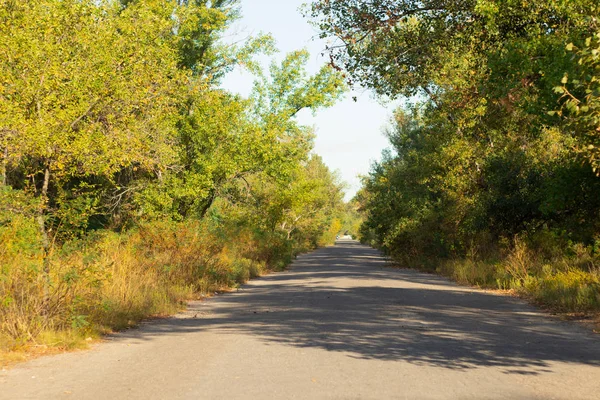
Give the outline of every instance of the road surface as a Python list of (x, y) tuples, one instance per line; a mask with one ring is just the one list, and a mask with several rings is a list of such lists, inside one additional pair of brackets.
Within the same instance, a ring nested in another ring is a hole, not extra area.
[(573, 324), (555, 320), (516, 299), (458, 286), (442, 278), (412, 271), (386, 268), (384, 259), (374, 250), (350, 241), (342, 241), (336, 246), (299, 257), (289, 271), (257, 279), (236, 292), (193, 303), (188, 311), (172, 318), (144, 323), (141, 328), (114, 335), (88, 351), (41, 358), (0, 373), (0, 399), (475, 399), (600, 399), (600, 337)]

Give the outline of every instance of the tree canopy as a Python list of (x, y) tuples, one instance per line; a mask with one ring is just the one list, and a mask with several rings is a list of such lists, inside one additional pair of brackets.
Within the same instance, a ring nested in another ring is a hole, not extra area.
[(323, 37), (330, 39), (329, 53), (331, 65), (344, 73), (351, 84), (362, 85), (387, 98), (403, 97), (407, 102), (395, 114), (388, 132), (391, 148), (364, 179), (364, 186), (357, 198), (366, 217), (361, 231), (366, 240), (403, 259), (423, 257), (450, 259), (475, 254), (503, 258), (491, 250), (525, 237), (531, 247), (542, 249), (540, 259), (577, 243), (592, 249), (600, 233), (600, 205), (597, 150), (600, 127), (597, 108), (599, 72), (598, 65), (598, 3), (586, 0), (557, 0), (538, 2), (516, 0), (414, 1), (357, 0), (320, 0), (312, 3), (308, 13)]
[[(309, 53), (300, 49), (284, 57), (282, 62), (264, 71), (255, 56), (272, 54), (276, 51), (272, 37), (260, 34), (235, 45), (224, 42), (223, 34), (240, 13), (236, 0), (43, 0), (31, 2), (0, 0), (0, 238), (0, 304), (12, 306), (1, 318), (0, 339), (7, 328), (15, 336), (25, 329), (32, 338), (31, 325), (13, 325), (11, 311), (31, 310), (30, 322), (42, 317), (44, 327), (55, 322), (64, 327), (76, 307), (78, 295), (97, 302), (90, 293), (110, 281), (109, 266), (91, 267), (97, 256), (87, 253), (77, 273), (69, 269), (77, 247), (100, 246), (92, 241), (108, 232), (119, 232), (124, 241), (148, 224), (164, 234), (184, 235), (195, 229), (190, 241), (214, 258), (181, 262), (177, 277), (187, 275), (186, 286), (199, 287), (202, 279), (224, 280), (218, 271), (206, 279), (210, 264), (228, 252), (247, 269), (258, 265), (273, 268), (285, 265), (294, 254), (331, 240), (325, 236), (341, 207), (341, 183), (313, 152), (312, 130), (299, 124), (295, 115), (302, 109), (316, 110), (333, 105), (346, 88), (341, 74), (327, 65), (312, 76), (305, 71)], [(220, 80), (236, 66), (251, 71), (256, 82), (252, 95), (247, 98), (222, 90)], [(170, 288), (170, 265), (161, 265), (163, 282)], [(213, 244), (200, 246), (197, 238), (202, 234), (213, 237)], [(231, 249), (241, 236), (254, 247)], [(82, 281), (89, 286), (81, 293), (76, 282)], [(91, 251), (107, 255), (107, 249)], [(240, 265), (229, 263), (226, 268), (233, 269)]]

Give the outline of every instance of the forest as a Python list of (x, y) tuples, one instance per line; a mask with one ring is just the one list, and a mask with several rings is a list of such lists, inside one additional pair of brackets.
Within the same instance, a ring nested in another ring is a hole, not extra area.
[[(304, 49), (288, 54), (265, 71), (255, 58), (275, 55), (274, 38), (259, 34), (232, 45), (222, 40), (224, 32), (240, 16), (237, 0), (166, 1), (162, 0), (0, 0), (0, 277), (0, 357), (38, 349), (77, 347), (101, 334), (132, 326), (148, 316), (168, 315), (181, 309), (186, 301), (234, 287), (267, 271), (283, 269), (296, 254), (332, 242), (345, 223), (348, 206), (342, 201), (344, 186), (312, 150), (313, 132), (294, 118), (303, 109), (315, 110), (333, 105), (347, 88), (342, 74), (329, 66), (310, 76), (305, 69), (309, 55)], [(254, 87), (247, 99), (219, 88), (222, 78), (236, 67), (253, 73)]]
[(363, 180), (363, 187), (357, 197), (365, 220), (361, 228), (362, 240), (385, 251), (400, 267), (414, 267), (450, 276), (459, 282), (488, 288), (512, 290), (554, 310), (572, 313), (600, 311), (600, 21), (600, 7), (596, 0), (557, 0), (539, 1), (517, 0), (315, 0), (308, 12), (323, 37), (334, 38), (328, 49), (331, 65), (352, 84), (369, 88), (385, 99), (404, 99), (386, 133), (391, 146)]

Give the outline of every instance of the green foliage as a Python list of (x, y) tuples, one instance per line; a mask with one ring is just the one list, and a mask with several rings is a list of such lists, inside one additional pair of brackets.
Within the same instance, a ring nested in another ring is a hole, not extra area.
[(557, 112), (551, 111), (551, 113), (565, 114), (570, 125), (577, 133), (579, 139), (578, 150), (588, 159), (596, 173), (600, 175), (600, 30), (586, 38), (580, 49), (572, 43), (567, 44), (566, 49), (570, 52), (575, 52), (578, 66), (572, 74), (566, 73), (561, 81), (561, 85), (556, 87), (555, 91), (561, 95), (564, 100), (563, 109)]
[(383, 249), (401, 263), (443, 272), (464, 283), (522, 289), (547, 303), (574, 310), (598, 308), (594, 295), (596, 272), (581, 266), (563, 272), (551, 271), (543, 265), (555, 266), (569, 256), (567, 247), (592, 245), (600, 233), (600, 182), (597, 177), (598, 70), (597, 2), (588, 0), (556, 0), (545, 2), (525, 2), (518, 0), (489, 0), (400, 2), (323, 0), (314, 2), (309, 12), (324, 36), (338, 40), (330, 49), (332, 64), (348, 73), (348, 78), (388, 97), (420, 95), (397, 113), (388, 134), (392, 148), (364, 179), (364, 187), (357, 197), (364, 216), (360, 238)]
[[(478, 71), (471, 70), (468, 75), (455, 74), (446, 67), (450, 64), (459, 65), (469, 58), (467, 62), (473, 66), (479, 64), (478, 58), (497, 53), (506, 61), (518, 55), (520, 60), (515, 71), (509, 69), (509, 76), (517, 74), (525, 67), (554, 61), (549, 57), (535, 58), (540, 55), (540, 46), (550, 37), (572, 31), (586, 30), (594, 21), (593, 15), (599, 10), (594, 0), (555, 0), (547, 2), (524, 2), (520, 0), (461, 0), (457, 1), (429, 0), (418, 2), (407, 2), (351, 0), (322, 0), (314, 1), (308, 13), (321, 31), (321, 36), (337, 39), (330, 49), (332, 63), (349, 72), (353, 81), (374, 89), (384, 95), (412, 94), (420, 90), (430, 93), (436, 90), (441, 81), (460, 79), (468, 81), (468, 76)], [(502, 90), (511, 89), (512, 85), (503, 85), (496, 88)], [(489, 71), (484, 72), (505, 73), (499, 70)], [(528, 53), (534, 58), (523, 57)]]
[[(342, 208), (342, 187), (319, 157), (312, 155), (312, 132), (294, 119), (299, 110), (332, 106), (346, 88), (341, 73), (328, 66), (311, 76), (304, 70), (309, 57), (306, 51), (293, 52), (264, 74), (254, 56), (274, 53), (273, 38), (264, 34), (235, 45), (222, 44), (222, 34), (240, 13), (235, 0), (192, 1), (134, 0), (44, 0), (32, 2), (0, 0), (0, 236), (0, 339), (9, 341), (9, 349), (47, 337), (79, 337), (72, 332), (95, 333), (128, 326), (149, 315), (173, 312), (192, 296), (231, 288), (267, 271), (284, 268), (297, 253), (320, 245)], [(218, 88), (220, 79), (235, 67), (244, 67), (256, 75), (255, 91), (247, 100)]]

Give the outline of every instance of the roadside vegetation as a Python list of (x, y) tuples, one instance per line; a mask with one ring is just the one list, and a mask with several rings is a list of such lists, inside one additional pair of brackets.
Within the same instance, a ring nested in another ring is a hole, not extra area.
[(387, 252), (399, 265), (440, 272), (460, 282), (490, 288), (513, 289), (553, 309), (568, 312), (600, 312), (600, 9), (596, 0), (523, 1), (519, 0), (407, 1), (324, 0), (314, 2), (309, 12), (324, 36), (336, 39), (330, 47), (332, 65), (345, 72), (350, 80), (370, 88), (385, 98), (405, 98), (405, 105), (397, 110), (388, 132), (391, 148), (364, 179), (364, 187), (357, 197), (364, 217), (361, 232), (362, 240)]
[[(222, 35), (239, 13), (235, 0), (191, 1), (137, 0), (48, 0), (32, 1), (0, 0), (0, 303), (0, 363), (20, 352), (80, 346), (84, 339), (136, 324), (145, 317), (165, 315), (181, 309), (187, 300), (231, 288), (265, 272), (284, 268), (297, 253), (333, 242), (345, 218), (342, 184), (312, 151), (312, 130), (298, 124), (294, 116), (303, 109), (315, 110), (332, 105), (346, 88), (341, 74), (328, 66), (311, 76), (303, 70), (309, 55), (304, 51), (293, 52), (264, 72), (254, 60), (256, 55), (276, 52), (270, 36), (256, 36), (234, 45), (222, 42)], [(247, 99), (219, 88), (221, 78), (234, 68), (245, 68), (255, 75), (254, 91)]]

